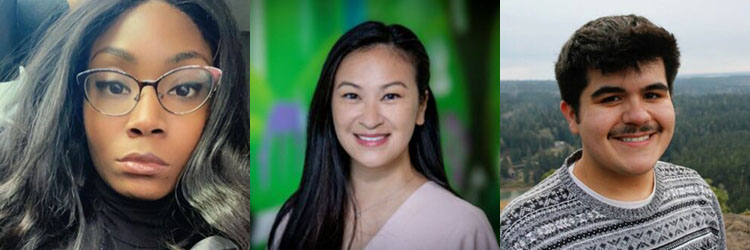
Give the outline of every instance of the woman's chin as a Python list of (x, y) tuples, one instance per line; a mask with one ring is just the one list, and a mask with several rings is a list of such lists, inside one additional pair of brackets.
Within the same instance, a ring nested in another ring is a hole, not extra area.
[(139, 185), (126, 185), (123, 187), (118, 188), (114, 188), (116, 192), (126, 197), (134, 199), (143, 200), (155, 200), (162, 199), (172, 191), (172, 189), (168, 189), (161, 187), (157, 187), (150, 185), (137, 184)]

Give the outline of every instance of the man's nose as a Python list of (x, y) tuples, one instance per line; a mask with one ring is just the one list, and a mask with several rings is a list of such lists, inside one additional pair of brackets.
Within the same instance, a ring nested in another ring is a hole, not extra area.
[(651, 115), (644, 105), (643, 100), (630, 100), (627, 104), (625, 110), (622, 115), (622, 119), (625, 124), (641, 125), (651, 120)]

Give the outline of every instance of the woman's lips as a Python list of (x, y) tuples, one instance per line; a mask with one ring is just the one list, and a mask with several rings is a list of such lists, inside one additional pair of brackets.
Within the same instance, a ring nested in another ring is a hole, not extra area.
[(166, 169), (169, 165), (157, 156), (151, 153), (147, 153), (143, 154), (139, 153), (132, 153), (124, 157), (116, 159), (117, 163), (126, 173), (136, 175), (155, 175)]
[(385, 143), (387, 140), (390, 134), (355, 134), (355, 138), (356, 138), (358, 143), (361, 145), (369, 147), (376, 147), (381, 145)]

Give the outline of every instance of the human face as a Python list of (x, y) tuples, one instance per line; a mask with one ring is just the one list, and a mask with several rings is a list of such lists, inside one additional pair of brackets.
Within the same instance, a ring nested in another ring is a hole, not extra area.
[(640, 64), (641, 72), (625, 71), (604, 75), (598, 70), (589, 69), (587, 74), (589, 81), (580, 98), (579, 119), (577, 123), (573, 108), (563, 101), (560, 108), (567, 119), (571, 131), (580, 135), (583, 146), (583, 155), (580, 161), (583, 165), (591, 166), (621, 175), (635, 176), (649, 173), (668, 146), (673, 135), (675, 123), (675, 114), (667, 83), (664, 65), (660, 58), (654, 61)]
[(338, 140), (351, 158), (352, 166), (377, 167), (387, 165), (409, 163), (408, 145), (414, 131), (415, 126), (423, 124), (426, 105), (426, 98), (420, 104), (414, 66), (393, 48), (381, 44), (374, 47), (352, 52), (343, 59), (335, 76), (332, 103), (334, 126)]
[[(142, 91), (140, 99), (134, 109), (126, 115), (115, 117), (102, 114), (95, 110), (89, 103), (84, 101), (84, 124), (92, 161), (97, 172), (107, 184), (117, 192), (125, 196), (145, 200), (154, 200), (164, 197), (174, 189), (177, 180), (198, 142), (209, 112), (208, 104), (193, 112), (179, 115), (166, 111), (160, 104), (153, 86), (145, 86)], [(128, 73), (140, 80), (154, 79), (177, 67), (191, 65), (210, 65), (211, 50), (203, 38), (200, 31), (187, 15), (170, 5), (159, 1), (148, 1), (130, 10), (119, 17), (113, 25), (94, 42), (88, 68), (114, 68)]]

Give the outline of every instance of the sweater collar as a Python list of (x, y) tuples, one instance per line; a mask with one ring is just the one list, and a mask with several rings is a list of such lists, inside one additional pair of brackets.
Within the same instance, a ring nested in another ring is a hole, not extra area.
[(568, 170), (568, 168), (582, 157), (582, 148), (567, 157), (562, 167), (555, 172), (556, 177), (566, 189), (570, 192), (573, 197), (577, 197), (582, 203), (586, 204), (596, 211), (608, 217), (618, 219), (625, 221), (631, 221), (654, 215), (659, 209), (665, 198), (666, 190), (664, 190), (663, 173), (660, 166), (663, 162), (657, 162), (654, 167), (655, 181), (654, 183), (655, 187), (654, 195), (650, 203), (642, 207), (630, 209), (612, 206), (603, 202), (588, 194), (574, 182)]

